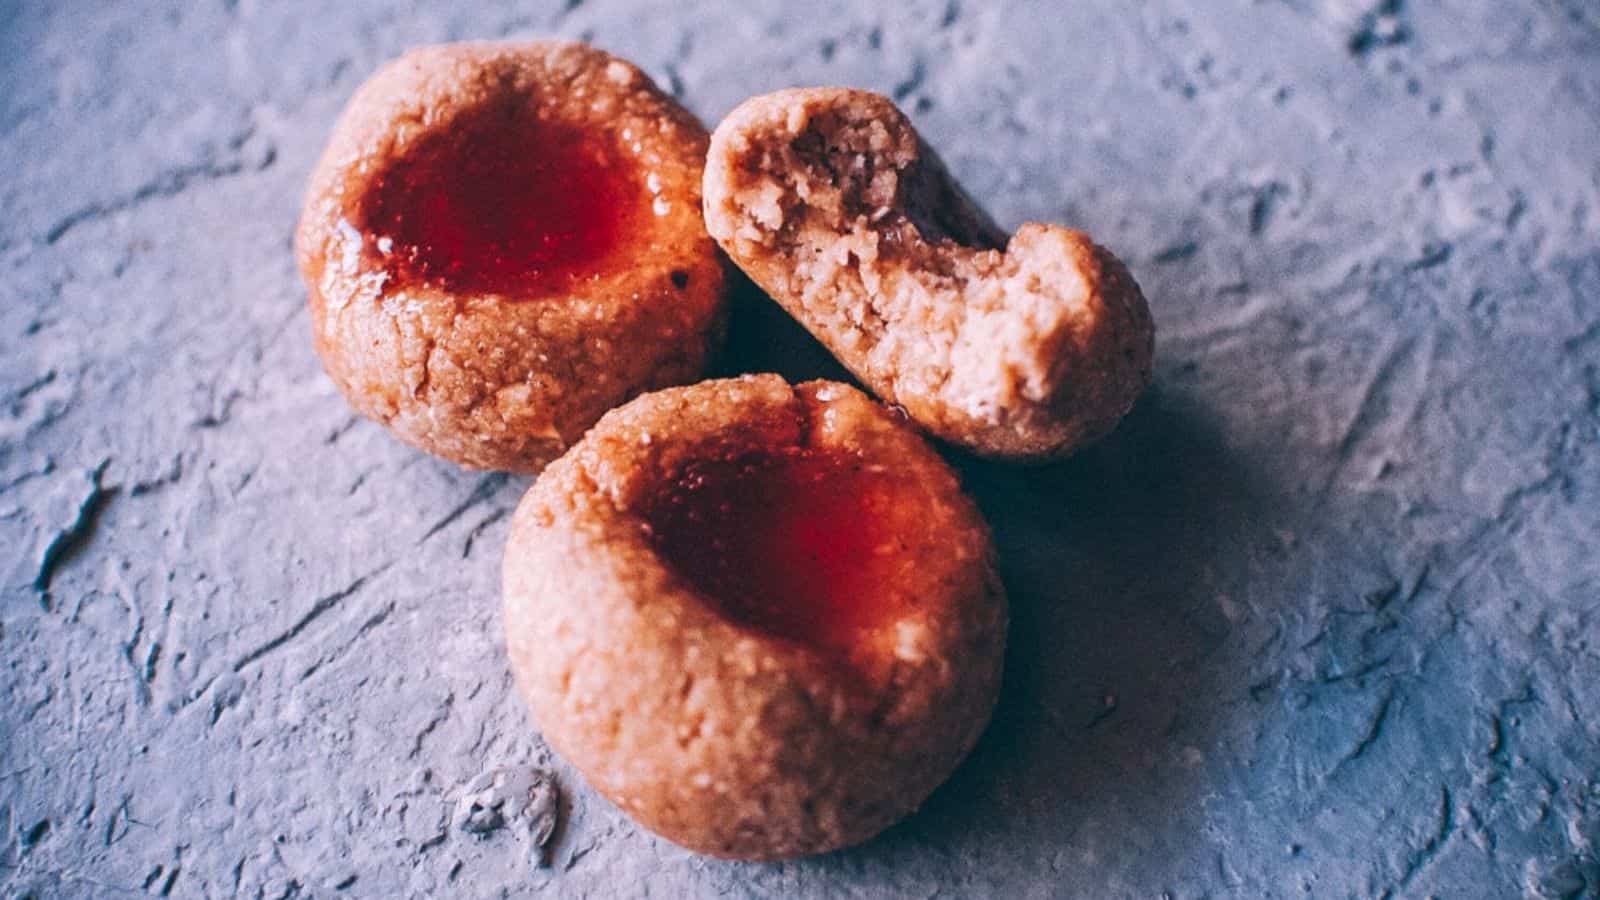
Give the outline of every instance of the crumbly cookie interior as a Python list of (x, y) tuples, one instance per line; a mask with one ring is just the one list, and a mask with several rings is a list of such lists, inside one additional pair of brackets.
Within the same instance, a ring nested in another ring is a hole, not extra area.
[(706, 224), (730, 256), (879, 396), (906, 409), (927, 431), (989, 455), (1016, 458), (1054, 457), (1105, 433), (1125, 413), (1149, 379), (1152, 329), (1143, 297), (1121, 263), (1078, 231), (1029, 223), (1008, 239), (960, 188), (901, 112), (880, 95), (840, 89), (796, 89), (753, 99), (732, 113), (714, 134), (706, 175)]

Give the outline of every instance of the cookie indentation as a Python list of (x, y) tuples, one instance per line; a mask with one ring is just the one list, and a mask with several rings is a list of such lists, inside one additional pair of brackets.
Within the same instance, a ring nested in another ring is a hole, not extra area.
[(312, 337), (329, 376), (356, 410), (381, 423), (407, 443), (467, 467), (537, 473), (611, 409), (640, 393), (699, 379), (725, 334), (725, 261), (704, 227), (699, 198), (708, 134), (697, 120), (627, 61), (576, 42), (462, 42), (415, 49), (383, 66), (351, 97), (313, 171), (295, 237), (296, 259), (308, 289)]
[(465, 111), (450, 128), (431, 131), (380, 175), (366, 203), (364, 230), (376, 236), (374, 245), (394, 277), (419, 281), (443, 290), (524, 298), (591, 270), (622, 242), (643, 205), (643, 192), (634, 166), (604, 133), (541, 120), (529, 106), (502, 104)]
[(902, 604), (892, 589), (895, 566), (906, 543), (896, 535), (891, 507), (894, 487), (880, 466), (872, 466), (851, 452), (815, 447), (779, 447), (730, 451), (712, 458), (691, 460), (659, 487), (644, 511), (655, 546), (665, 559), (728, 619), (772, 635), (830, 650), (850, 650), (861, 634), (892, 622)]

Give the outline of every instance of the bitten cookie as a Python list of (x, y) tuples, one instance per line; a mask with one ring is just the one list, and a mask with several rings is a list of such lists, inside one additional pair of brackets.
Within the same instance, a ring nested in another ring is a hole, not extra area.
[(311, 179), (296, 237), (298, 263), (309, 289), (316, 348), (333, 380), (357, 410), (385, 424), (405, 442), (470, 467), (534, 472), (559, 454), (607, 410), (640, 392), (697, 378), (722, 332), (725, 271), (701, 218), (700, 185), (707, 135), (702, 126), (630, 63), (579, 43), (459, 43), (413, 50), (380, 70), (351, 98)]
[(601, 792), (646, 827), (692, 850), (728, 858), (773, 859), (819, 853), (865, 840), (915, 809), (968, 752), (989, 720), (1001, 675), (1007, 609), (986, 527), (949, 468), (917, 434), (854, 388), (822, 380), (792, 387), (776, 375), (759, 375), (649, 393), (608, 414), (567, 454), (544, 471), (515, 514), (504, 560), (505, 629), (513, 671), (547, 741)]
[(1112, 430), (1150, 380), (1154, 329), (1144, 297), (1123, 264), (1080, 232), (1052, 225), (1027, 223), (1008, 239), (957, 186), (902, 112), (883, 96), (859, 90), (821, 88), (785, 90), (745, 101), (713, 133), (705, 175), (706, 225), (730, 257), (876, 394), (900, 406), (930, 433), (982, 455), (1025, 460), (1058, 457)]

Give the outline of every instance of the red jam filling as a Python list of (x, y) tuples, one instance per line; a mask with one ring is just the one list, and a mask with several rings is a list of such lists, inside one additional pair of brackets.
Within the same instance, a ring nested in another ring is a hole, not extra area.
[(362, 210), (362, 227), (393, 278), (462, 293), (493, 293), (515, 298), (536, 296), (586, 273), (619, 244), (645, 199), (633, 172), (609, 138), (566, 124), (540, 121), (526, 103), (490, 105), (470, 111), (424, 137), (378, 176)]
[(665, 483), (649, 501), (645, 513), (657, 551), (727, 619), (762, 632), (826, 649), (850, 650), (863, 633), (894, 620), (899, 610), (893, 593), (887, 589), (907, 554), (892, 522), (893, 486), (881, 469), (875, 471), (853, 454), (824, 449), (791, 447), (747, 452), (692, 462)]

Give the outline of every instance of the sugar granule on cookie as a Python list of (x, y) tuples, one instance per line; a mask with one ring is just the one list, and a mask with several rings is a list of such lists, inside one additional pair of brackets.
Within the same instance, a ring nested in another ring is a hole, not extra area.
[(381, 69), (351, 98), (311, 179), (296, 237), (298, 263), (309, 289), (316, 348), (335, 383), (359, 411), (385, 424), (405, 442), (470, 467), (534, 472), (559, 454), (610, 408), (641, 392), (695, 379), (721, 339), (725, 271), (701, 218), (699, 186), (708, 136), (700, 123), (628, 62), (579, 43), (456, 43), (413, 50)]
[(1145, 299), (1124, 265), (1080, 232), (1053, 225), (1027, 223), (1008, 239), (958, 186), (903, 113), (885, 97), (858, 89), (818, 88), (785, 90), (747, 100), (728, 115), (713, 134), (705, 175), (706, 225), (730, 257), (879, 397), (900, 406), (929, 433), (985, 456), (1024, 460), (1056, 458), (1110, 431), (1132, 405), (1152, 376), (1153, 326)]
[(863, 841), (914, 810), (972, 748), (990, 716), (1000, 684), (1007, 609), (987, 528), (950, 469), (904, 422), (854, 388), (828, 381), (792, 386), (773, 374), (707, 382), (647, 394), (608, 414), (576, 446), (543, 473), (516, 511), (503, 562), (505, 628), (512, 668), (546, 740), (603, 794), (649, 829), (692, 850), (733, 859), (778, 859), (819, 853)]

